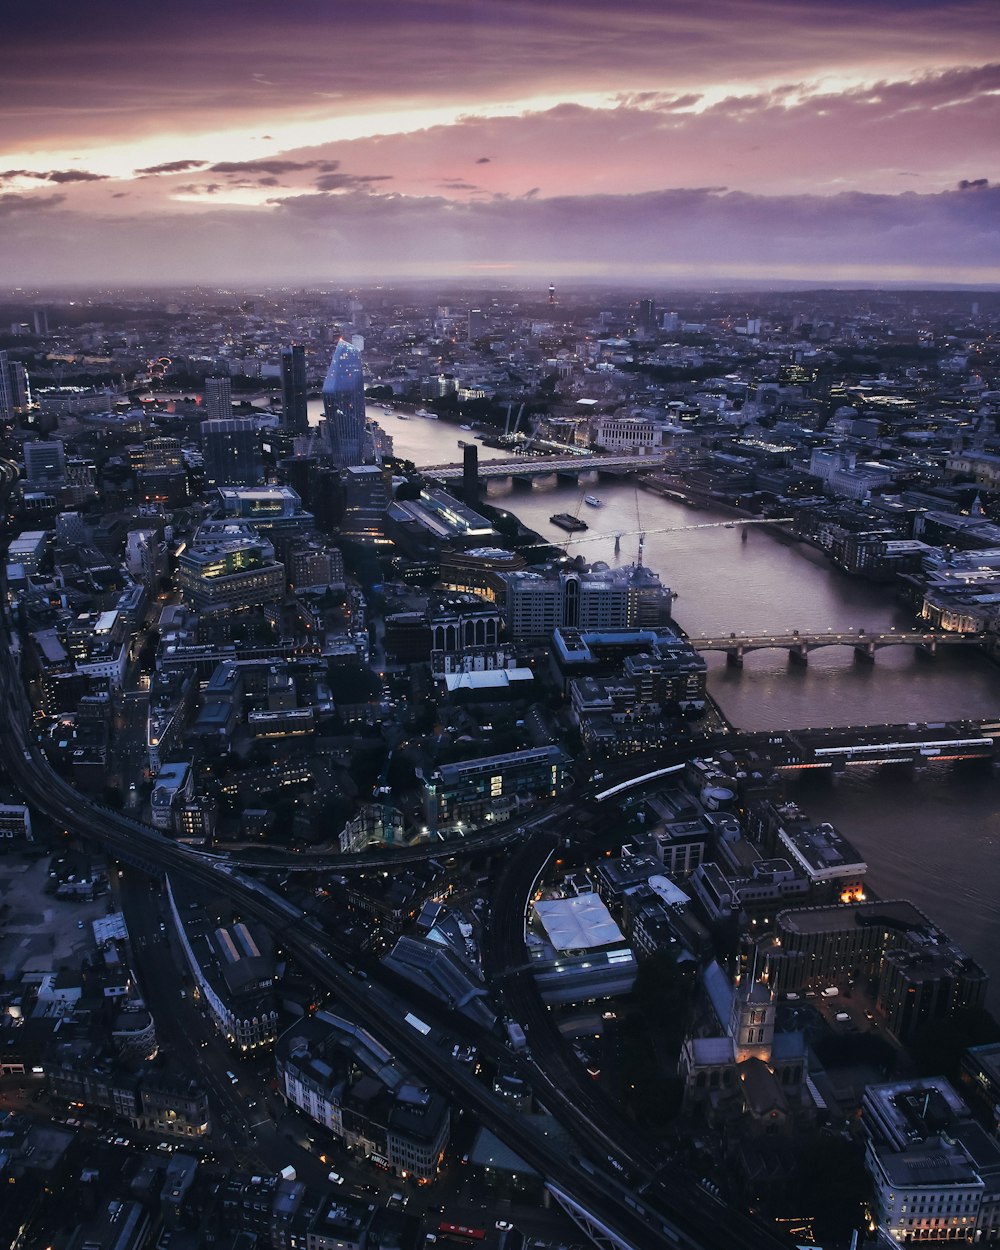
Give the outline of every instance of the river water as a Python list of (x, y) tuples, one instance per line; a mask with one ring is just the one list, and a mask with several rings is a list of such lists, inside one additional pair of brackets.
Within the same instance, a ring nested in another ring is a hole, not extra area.
[[(727, 514), (694, 509), (638, 489), (630, 482), (583, 480), (577, 487), (544, 477), (529, 491), (498, 483), (488, 489), (492, 503), (508, 509), (544, 537), (589, 561), (632, 562), (637, 558), (640, 531), (645, 533), (643, 559), (677, 594), (674, 616), (689, 635), (864, 629), (869, 633), (909, 627), (913, 622), (886, 589), (847, 577), (808, 546), (787, 543), (751, 525), (744, 544), (739, 523), (726, 529)], [(933, 767), (919, 780), (891, 769), (857, 768), (836, 786), (810, 773), (791, 783), (789, 792), (815, 820), (831, 820), (856, 846), (868, 861), (871, 886), (883, 897), (908, 897), (988, 968), (994, 980), (989, 1004), (1000, 1011), (1000, 781), (975, 767)], [(722, 655), (709, 654), (709, 689), (728, 718), (737, 727), (756, 729), (1000, 717), (1000, 668), (970, 650), (945, 650), (930, 662), (902, 646), (879, 651), (875, 665), (856, 664), (850, 648), (831, 648), (811, 653), (807, 667), (792, 666), (783, 650), (751, 653), (740, 670), (727, 668)], [(404, 421), (369, 410), (393, 436), (396, 453), (422, 466), (459, 461), (458, 440), (472, 437), (455, 426), (414, 417)], [(591, 527), (576, 543), (547, 520), (556, 511), (576, 514)], [(583, 502), (584, 494), (598, 495), (604, 506), (594, 509)], [(482, 460), (504, 454), (479, 445)]]

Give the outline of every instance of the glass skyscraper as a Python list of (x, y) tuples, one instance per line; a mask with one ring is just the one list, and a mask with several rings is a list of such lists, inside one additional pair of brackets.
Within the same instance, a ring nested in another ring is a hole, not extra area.
[(323, 400), (332, 457), (338, 469), (362, 465), (366, 417), (362, 360), (359, 351), (346, 341), (342, 339), (337, 346), (323, 385)]
[(305, 347), (297, 344), (281, 349), (281, 358), (282, 427), (289, 434), (305, 434), (308, 428), (307, 389)]

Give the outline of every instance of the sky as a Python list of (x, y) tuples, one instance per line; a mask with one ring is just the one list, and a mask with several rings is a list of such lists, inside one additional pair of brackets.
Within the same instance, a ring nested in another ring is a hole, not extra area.
[(1000, 284), (1000, 4), (995, 0), (374, 0), (137, 0), (9, 5), (3, 20), (0, 83), (0, 283), (32, 286), (90, 284), (321, 285), (407, 279), (596, 280), (691, 286), (735, 282)]

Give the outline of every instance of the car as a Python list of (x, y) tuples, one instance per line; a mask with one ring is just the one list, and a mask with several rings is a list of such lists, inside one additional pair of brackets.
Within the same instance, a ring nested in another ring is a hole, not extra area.
[(78, 920), (76, 923), (76, 927), (80, 930), (84, 930), (86, 926), (84, 920)]
[(344, 1177), (335, 1171), (330, 1171), (328, 1175), (328, 1182), (337, 1185), (344, 1185)]
[(225, 1074), (233, 1085), (238, 1084), (238, 1077), (234, 1072), (227, 1070)]
[(495, 1223), (495, 1229), (502, 1231), (508, 1231), (513, 1229), (513, 1225), (510, 1221), (499, 1219)]
[(822, 996), (826, 998), (831, 998), (839, 996), (840, 992), (839, 988), (834, 986), (833, 986), (822, 989)]

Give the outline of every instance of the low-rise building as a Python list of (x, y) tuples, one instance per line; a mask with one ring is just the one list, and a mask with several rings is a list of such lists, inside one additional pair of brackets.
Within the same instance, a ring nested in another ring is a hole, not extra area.
[(276, 1058), (279, 1092), (288, 1101), (343, 1140), (348, 1147), (401, 1176), (433, 1181), (450, 1133), (450, 1108), (442, 1096), (416, 1082), (374, 1037), (353, 1021), (321, 1010), (297, 1022), (278, 1039)]

